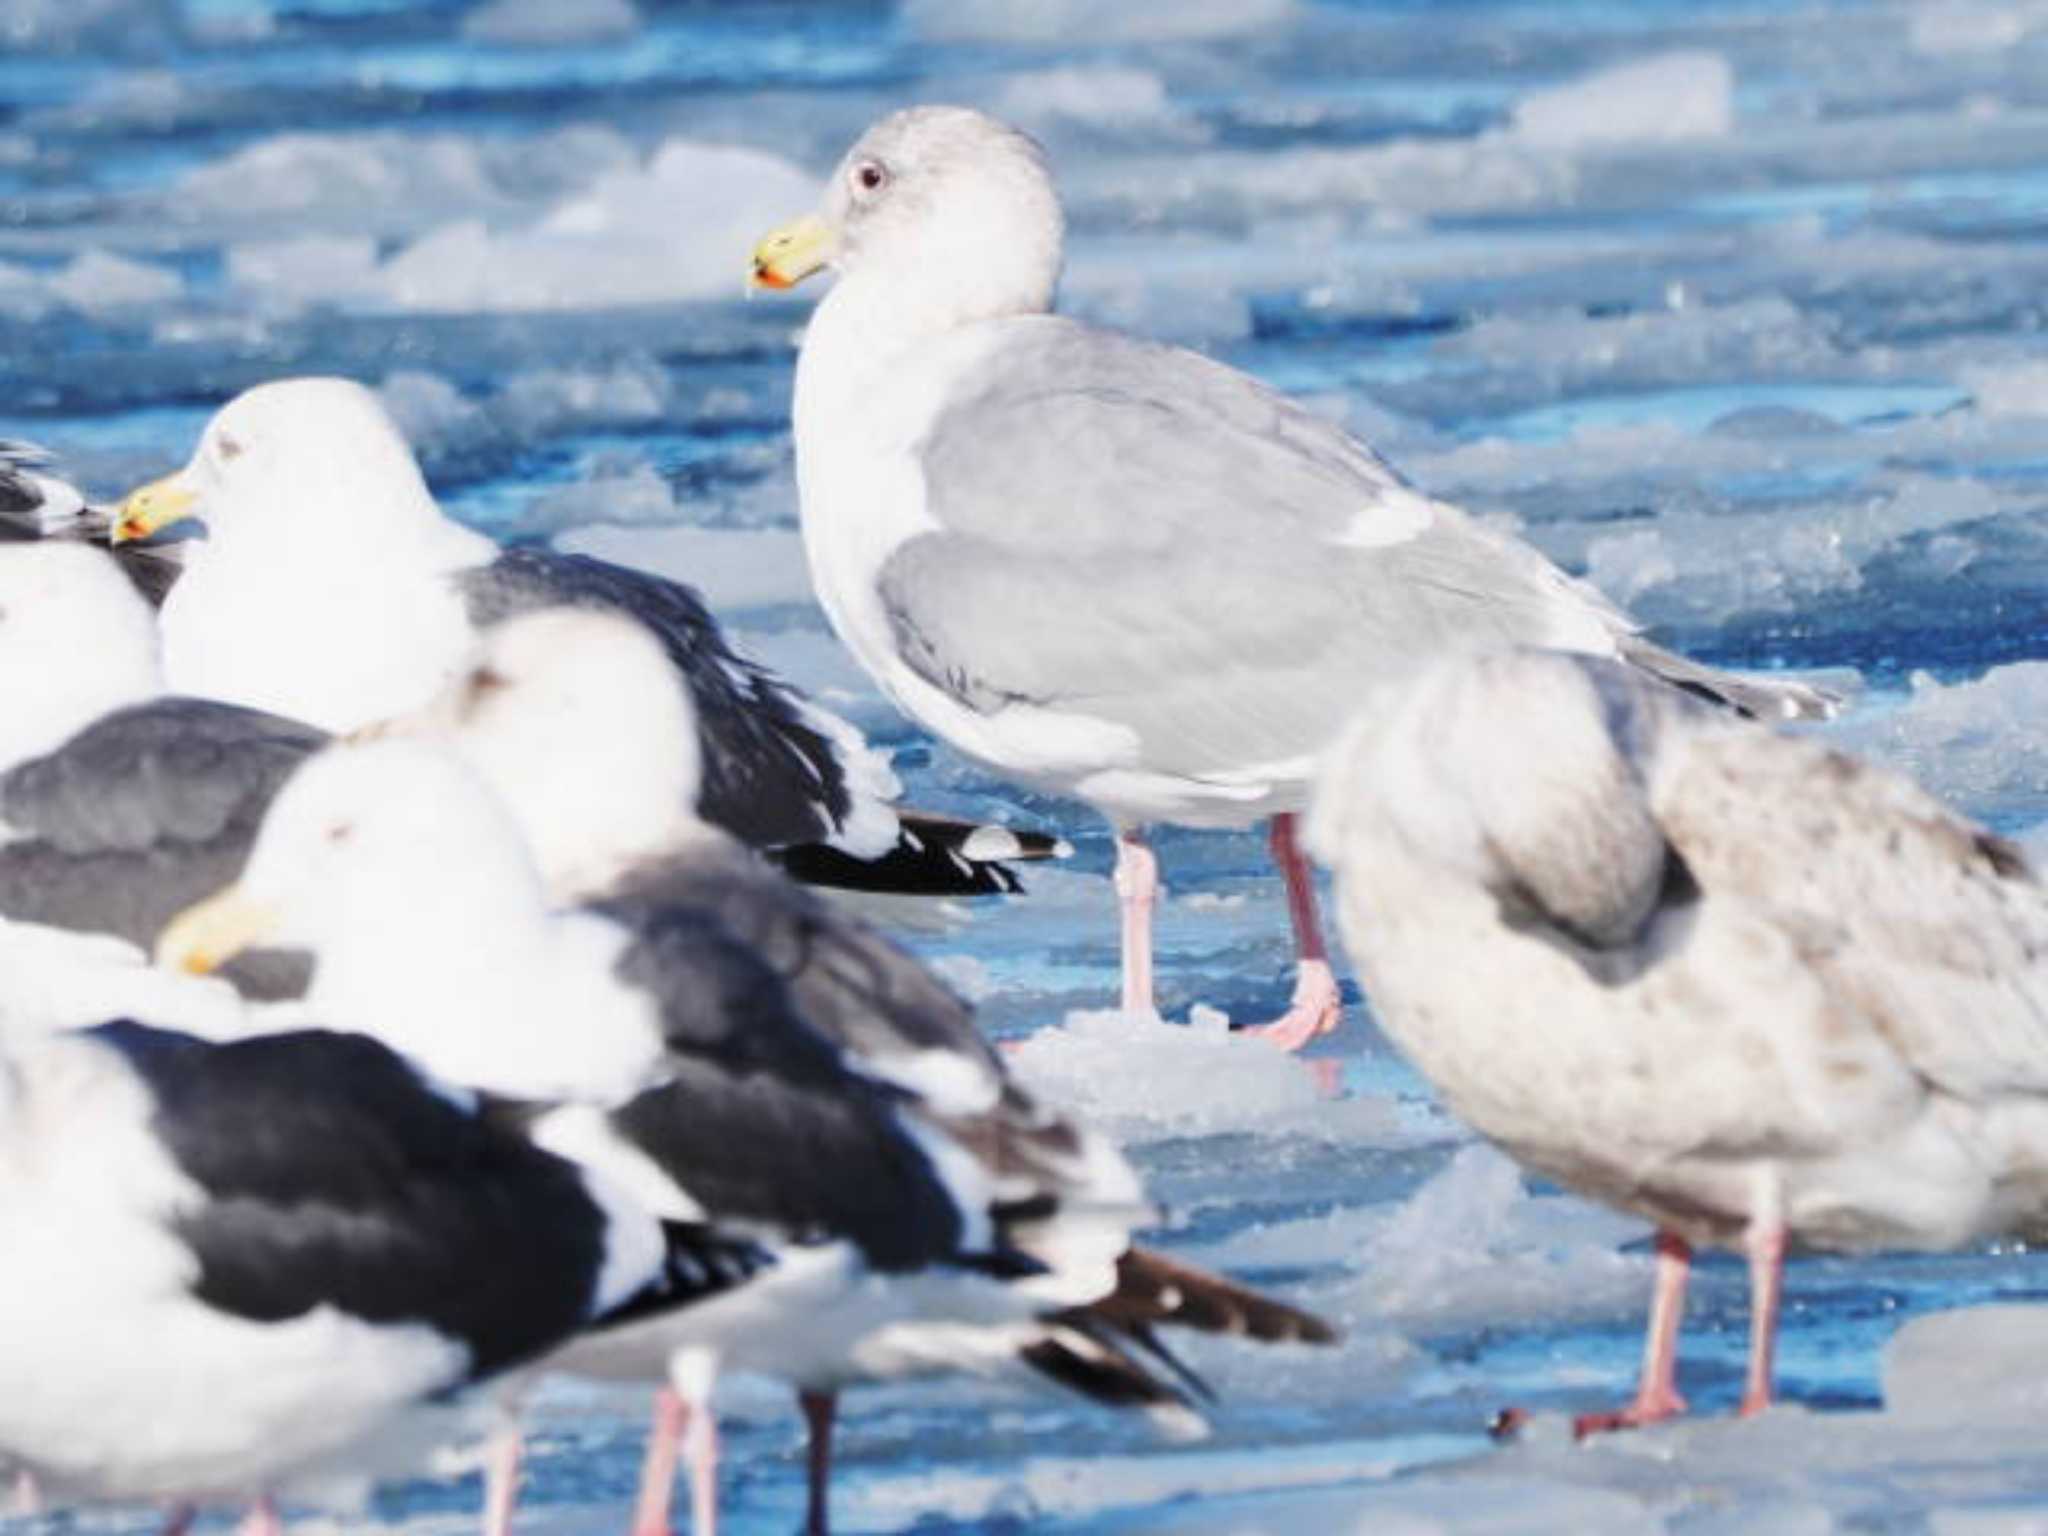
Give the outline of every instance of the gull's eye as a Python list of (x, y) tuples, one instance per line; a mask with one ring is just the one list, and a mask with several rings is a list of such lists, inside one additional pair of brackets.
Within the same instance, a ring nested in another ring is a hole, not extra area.
[(887, 183), (889, 176), (887, 169), (880, 162), (873, 160), (862, 160), (852, 168), (851, 177), (854, 188), (859, 192), (869, 194), (879, 191)]
[(473, 703), (479, 703), (511, 686), (511, 680), (492, 666), (487, 664), (474, 670), (469, 677), (467, 689), (468, 698)]
[(223, 462), (230, 462), (239, 457), (244, 450), (239, 440), (223, 432), (216, 439), (218, 455)]
[(331, 824), (326, 830), (326, 838), (329, 843), (340, 845), (351, 841), (355, 832), (355, 825), (351, 822), (344, 821)]

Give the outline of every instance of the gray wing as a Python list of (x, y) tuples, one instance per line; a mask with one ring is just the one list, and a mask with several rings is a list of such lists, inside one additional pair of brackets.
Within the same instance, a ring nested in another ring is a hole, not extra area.
[(885, 564), (878, 583), (899, 652), (922, 677), (984, 714), (1018, 702), (1087, 713), (1135, 728), (1153, 764), (1195, 774), (1313, 751), (1331, 735), (1331, 698), (1414, 666), (1455, 645), (1520, 643), (1606, 650), (1627, 621), (1534, 553), (1417, 494), (1361, 443), (1242, 374), (1196, 355), (1042, 317), (1019, 322), (934, 422), (919, 451), (928, 512), (942, 527), (907, 541)]
[(768, 1223), (787, 1232), (847, 1237), (880, 1269), (908, 1269), (956, 1256), (968, 1221), (953, 1192), (899, 1118), (904, 1096), (854, 1069), (835, 1041), (808, 1014), (783, 967), (724, 919), (724, 908), (678, 898), (678, 882), (648, 881), (592, 906), (633, 935), (616, 968), (619, 980), (657, 999), (667, 1048), (662, 1082), (611, 1113), (612, 1127), (670, 1174), (713, 1219)]
[(622, 613), (646, 626), (660, 641), (693, 695), (699, 721), (703, 772), (700, 807), (704, 817), (753, 846), (770, 847), (824, 839), (839, 829), (854, 811), (853, 790), (836, 743), (823, 732), (808, 701), (790, 685), (733, 652), (698, 594), (683, 584), (592, 558), (533, 549), (515, 549), (457, 578), (473, 623), (481, 627), (539, 608), (573, 606)]
[(615, 895), (620, 900), (685, 908), (703, 914), (775, 974), (810, 1027), (856, 1057), (880, 1062), (928, 1050), (957, 1053), (993, 1075), (1002, 1073), (997, 1057), (976, 1028), (969, 1008), (908, 953), (764, 865), (747, 850), (725, 840), (705, 839), (691, 845), (685, 854), (645, 866)]
[[(0, 846), (0, 917), (79, 931), (115, 934), (148, 950), (172, 915), (238, 878), (266, 808), (287, 777), (327, 740), (324, 732), (288, 719), (215, 701), (172, 697), (116, 711), (87, 727), (54, 752), (16, 767), (0, 778), (0, 819), (10, 835)], [(275, 957), (231, 969), (231, 979), (252, 996), (294, 995), (303, 988), (303, 964)]]
[[(740, 847), (705, 842), (641, 871), (617, 899), (697, 912), (776, 980), (773, 990), (802, 1021), (876, 1076), (923, 1100), (926, 1114), (979, 1162), (1005, 1197), (1043, 1219), (1039, 1204), (1089, 1190), (1088, 1149), (1070, 1121), (1039, 1106), (1009, 1078), (1000, 1058), (981, 1034), (968, 1007), (912, 956), (872, 930), (767, 868)], [(955, 1113), (944, 1102), (972, 1083), (984, 1094), (986, 1107)]]

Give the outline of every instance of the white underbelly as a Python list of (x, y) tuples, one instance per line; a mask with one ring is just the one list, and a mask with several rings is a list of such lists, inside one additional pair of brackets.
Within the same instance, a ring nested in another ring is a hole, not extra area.
[(283, 584), (242, 579), (203, 568), (181, 579), (162, 609), (164, 679), (169, 692), (221, 700), (296, 718), (330, 731), (346, 731), (421, 706), (453, 677), (466, 658), (474, 637), (458, 593), (441, 577), (395, 583), (369, 577)]

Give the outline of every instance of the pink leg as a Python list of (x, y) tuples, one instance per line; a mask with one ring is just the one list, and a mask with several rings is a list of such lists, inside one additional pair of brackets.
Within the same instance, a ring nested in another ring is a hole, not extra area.
[(681, 1398), (669, 1385), (663, 1385), (656, 1394), (653, 1422), (646, 1451), (632, 1530), (634, 1536), (670, 1536), (673, 1489), (680, 1445), (689, 1410)]
[(195, 1505), (182, 1503), (174, 1505), (167, 1511), (165, 1523), (160, 1529), (159, 1536), (186, 1536), (196, 1519), (197, 1509)]
[(1690, 1245), (1674, 1234), (1660, 1230), (1656, 1242), (1656, 1279), (1638, 1391), (1634, 1400), (1620, 1411), (1583, 1415), (1575, 1420), (1574, 1429), (1578, 1437), (1657, 1422), (1686, 1412), (1687, 1406), (1675, 1387), (1677, 1345), (1691, 1258)]
[[(40, 1487), (34, 1473), (24, 1468), (14, 1473), (5, 1504), (0, 1512), (10, 1517), (27, 1518), (40, 1517), (45, 1511)], [(171, 1517), (175, 1519), (178, 1511), (174, 1510)]]
[(1156, 857), (1137, 831), (1119, 831), (1114, 882), (1120, 901), (1122, 918), (1122, 1011), (1156, 1016), (1153, 981), (1152, 924), (1159, 886)]
[(1280, 813), (1271, 820), (1268, 845), (1285, 881), (1297, 955), (1297, 982), (1288, 1011), (1276, 1020), (1246, 1031), (1290, 1051), (1299, 1050), (1317, 1036), (1335, 1031), (1341, 1021), (1341, 1000), (1334, 972), (1327, 955), (1316, 907), (1312, 872), (1297, 843), (1295, 813)]
[(238, 1527), (237, 1536), (283, 1536), (283, 1526), (274, 1501), (268, 1496), (264, 1496), (255, 1503)]
[(807, 1425), (807, 1464), (808, 1506), (806, 1536), (829, 1536), (829, 1480), (833, 1431), (836, 1412), (836, 1393), (804, 1391), (799, 1394), (800, 1406)]
[(517, 1423), (507, 1421), (493, 1429), (487, 1450), (484, 1470), (485, 1490), (482, 1536), (510, 1536), (513, 1515), (518, 1496), (523, 1447), (521, 1431)]
[(1744, 1417), (1762, 1412), (1772, 1401), (1776, 1333), (1778, 1325), (1786, 1240), (1783, 1226), (1775, 1221), (1752, 1225), (1746, 1239), (1752, 1302), (1752, 1313), (1745, 1392), (1739, 1410)]
[(682, 1453), (691, 1488), (692, 1536), (716, 1536), (718, 1517), (717, 1482), (718, 1438), (716, 1420), (707, 1400), (692, 1401), (683, 1399), (687, 1418), (683, 1428)]

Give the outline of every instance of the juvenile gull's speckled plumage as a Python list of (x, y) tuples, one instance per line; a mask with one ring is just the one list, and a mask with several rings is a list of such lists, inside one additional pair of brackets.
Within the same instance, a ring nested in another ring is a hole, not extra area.
[(1548, 1178), (1653, 1220), (1665, 1236), (1660, 1321), (1631, 1423), (1676, 1409), (1668, 1368), (1688, 1244), (1745, 1248), (1759, 1292), (1748, 1407), (1766, 1401), (1781, 1245), (1837, 1250), (1948, 1249), (2003, 1233), (2048, 1233), (2048, 892), (2015, 849), (1898, 776), (1826, 746), (1730, 718), (1611, 660), (1523, 651), (1442, 664), (1396, 700), (1371, 704), (1331, 756), (1312, 817), (1311, 844), (1336, 867), (1344, 935), (1386, 1029), (1462, 1117)]
[(1063, 222), (1043, 154), (1029, 138), (971, 110), (930, 106), (896, 113), (871, 127), (841, 161), (818, 215), (764, 238), (754, 261), (758, 280), (783, 287), (828, 264), (839, 274), (805, 331), (795, 393), (795, 427), (804, 537), (819, 597), (838, 634), (894, 701), (928, 728), (1012, 779), (1090, 802), (1119, 828), (1127, 1009), (1151, 1009), (1149, 926), (1157, 874), (1137, 830), (1151, 822), (1240, 827), (1271, 816), (1302, 961), (1295, 1003), (1272, 1037), (1291, 1046), (1335, 1025), (1338, 1003), (1292, 827), (1343, 701), (1365, 683), (1399, 678), (1446, 651), (1529, 643), (1622, 657), (1740, 706), (1774, 714), (1819, 711), (1824, 701), (1801, 687), (1731, 679), (1649, 645), (1623, 613), (1526, 546), (1411, 488), (1368, 447), (1245, 374), (1189, 352), (1106, 332), (1049, 314), (1061, 259)]

